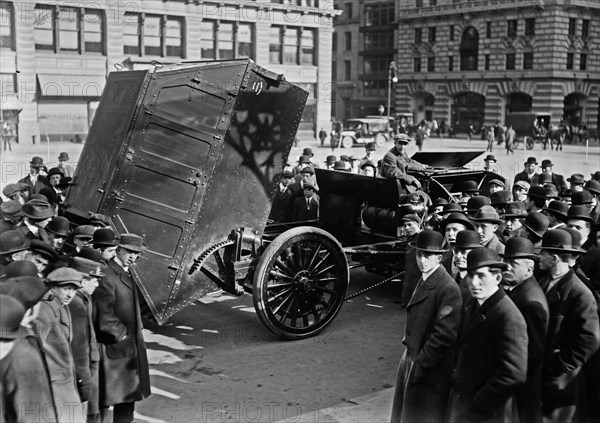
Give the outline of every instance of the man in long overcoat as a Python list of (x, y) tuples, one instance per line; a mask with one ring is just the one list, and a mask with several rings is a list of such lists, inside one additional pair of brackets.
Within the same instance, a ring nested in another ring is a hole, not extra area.
[(450, 353), (456, 339), (460, 315), (461, 300), (459, 288), (441, 264), (443, 238), (440, 233), (430, 230), (420, 232), (413, 247), (417, 252), (417, 264), (422, 275), (407, 306), (407, 321), (404, 342), (407, 348), (400, 362), (392, 411), (392, 422), (444, 422), (449, 390), (449, 385), (452, 362)]
[(573, 244), (571, 233), (558, 229), (546, 231), (542, 240), (540, 259), (540, 269), (549, 273), (539, 282), (548, 300), (550, 315), (548, 335), (543, 374), (542, 399), (545, 422), (573, 421), (581, 416), (580, 404), (585, 401), (585, 384), (582, 370), (584, 365), (598, 349), (600, 342), (600, 329), (597, 303), (592, 293), (569, 267), (568, 256), (579, 251)]
[(541, 394), (542, 372), (548, 326), (549, 314), (548, 304), (544, 293), (533, 275), (535, 263), (539, 261), (539, 257), (534, 251), (534, 245), (530, 240), (520, 237), (515, 237), (507, 240), (505, 253), (503, 255), (504, 262), (509, 265), (509, 269), (504, 273), (502, 283), (506, 293), (522, 313), (527, 325), (527, 332), (529, 340), (527, 380), (516, 396), (517, 411), (521, 422), (534, 423), (542, 423), (543, 419)]
[(140, 236), (128, 233), (121, 235), (115, 259), (111, 260), (104, 271), (105, 275), (92, 297), (97, 313), (95, 317), (96, 334), (101, 346), (100, 369), (100, 402), (101, 412), (104, 416), (108, 407), (113, 405), (113, 422), (133, 422), (134, 404), (150, 395), (150, 381), (146, 349), (142, 334), (142, 325), (137, 288), (129, 272), (130, 268), (147, 247)]
[(498, 286), (502, 277), (502, 270), (506, 268), (506, 264), (501, 262), (497, 253), (484, 247), (480, 247), (471, 251), (467, 257), (467, 269), (470, 275), (468, 282), (473, 297), (460, 328), (456, 350), (455, 366), (452, 376), (452, 389), (449, 402), (448, 423), (516, 421), (519, 417), (511, 412), (509, 401), (526, 381), (527, 373), (527, 356), (528, 340), (526, 324), (522, 315), (514, 304)]

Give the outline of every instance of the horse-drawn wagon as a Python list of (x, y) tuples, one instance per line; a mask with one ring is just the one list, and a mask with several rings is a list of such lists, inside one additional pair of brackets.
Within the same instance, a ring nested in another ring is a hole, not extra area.
[[(398, 219), (407, 212), (423, 213), (423, 207), (415, 209), (399, 189), (396, 181), (321, 169), (315, 169), (320, 192), (320, 218), (316, 221), (266, 224), (281, 169), (288, 158), (308, 93), (248, 59), (226, 61), (190, 63), (142, 71), (111, 72), (85, 144), (66, 203), (66, 215), (75, 222), (86, 223), (90, 211), (107, 215), (116, 233), (131, 232), (144, 234), (150, 249), (132, 269), (134, 280), (155, 320), (162, 324), (184, 307), (218, 288), (235, 295), (251, 292), (258, 317), (274, 334), (286, 339), (297, 339), (315, 335), (334, 319), (347, 296), (351, 269), (362, 266), (385, 277), (377, 285), (401, 276), (406, 243), (398, 238)], [(414, 174), (432, 196), (453, 198), (466, 178), (477, 181), (485, 191), (486, 181), (500, 175), (461, 167), (483, 152), (450, 153), (421, 154), (418, 159), (431, 165), (433, 170)]]

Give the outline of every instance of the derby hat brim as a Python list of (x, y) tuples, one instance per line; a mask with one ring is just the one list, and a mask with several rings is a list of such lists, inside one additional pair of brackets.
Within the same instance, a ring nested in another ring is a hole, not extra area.
[(505, 270), (508, 268), (508, 264), (502, 262), (488, 260), (479, 262), (472, 266), (467, 266), (465, 269), (469, 271), (472, 270), (478, 269), (483, 267), (487, 267), (500, 268), (501, 270)]
[(540, 260), (540, 258), (538, 255), (526, 253), (515, 253), (513, 254), (499, 254), (499, 256), (505, 259), (530, 259), (536, 261), (536, 262)]
[(441, 249), (430, 247), (423, 247), (419, 246), (415, 243), (409, 243), (409, 246), (417, 250), (429, 253), (440, 254), (450, 251), (447, 249)]

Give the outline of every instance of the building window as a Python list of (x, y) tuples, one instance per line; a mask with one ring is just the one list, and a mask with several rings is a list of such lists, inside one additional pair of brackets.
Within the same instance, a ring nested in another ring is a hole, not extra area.
[(422, 7), (423, 5), (423, 0), (416, 0), (415, 5), (415, 7)]
[(237, 53), (236, 57), (243, 57), (254, 58), (254, 52), (253, 48), (254, 44), (254, 28), (253, 24), (247, 23), (237, 23), (237, 34), (236, 32), (237, 40), (236, 39), (237, 47)]
[(436, 42), (436, 27), (429, 27), (428, 30), (428, 41), (431, 43)]
[(34, 34), (35, 49), (59, 52), (94, 53), (105, 54), (104, 41), (104, 11), (97, 9), (92, 9), (58, 6), (35, 5)]
[(333, 52), (337, 52), (337, 36), (338, 34), (334, 32), (332, 35), (332, 50)]
[(395, 3), (383, 3), (381, 4), (370, 4), (365, 6), (365, 26), (374, 26), (389, 25), (394, 23), (395, 15)]
[(371, 51), (375, 50), (394, 49), (394, 33), (391, 31), (383, 31), (379, 32), (369, 31), (364, 34), (364, 50)]
[(530, 19), (525, 19), (525, 35), (528, 36), (534, 36), (535, 34), (535, 18), (528, 18)]
[(566, 64), (566, 69), (568, 70), (572, 70), (573, 68), (574, 57), (574, 53), (567, 53)]
[(506, 69), (509, 70), (514, 70), (515, 68), (516, 58), (516, 54), (514, 53), (509, 53), (507, 54), (506, 55)]
[(418, 44), (422, 42), (422, 28), (415, 28), (414, 31), (414, 41), (417, 45)]
[(463, 33), (460, 45), (460, 51), (461, 57), (460, 68), (462, 71), (477, 70), (478, 66), (478, 45), (479, 35), (476, 29), (473, 26), (465, 28)]
[(450, 25), (449, 28), (449, 39), (450, 41), (454, 41), (454, 25)]
[(486, 37), (487, 39), (491, 38), (492, 34), (492, 23), (490, 22), (486, 22)]
[(575, 36), (576, 32), (577, 24), (577, 19), (575, 18), (570, 18), (569, 20), (568, 35), (571, 36)]
[(283, 63), (288, 64), (298, 64), (299, 42), (299, 32), (298, 28), (292, 28), (286, 27), (284, 30), (283, 57)]
[(315, 38), (316, 30), (312, 29), (303, 29), (301, 36), (301, 64), (308, 65), (315, 65)]
[(507, 23), (507, 36), (510, 37), (516, 37), (517, 35), (518, 25), (518, 21), (516, 20), (508, 20)]
[(143, 50), (145, 55), (150, 55), (161, 56), (162, 49), (161, 42), (161, 16), (156, 16), (146, 15), (144, 19), (143, 32), (143, 44), (144, 48)]
[(387, 87), (387, 81), (383, 80), (367, 80), (363, 82), (363, 96), (368, 97), (381, 97), (386, 95)]
[(15, 50), (14, 33), (14, 16), (13, 7), (11, 3), (5, 2), (0, 2), (0, 48), (5, 49)]
[(344, 14), (346, 19), (352, 19), (353, 17), (353, 4), (351, 3), (345, 3), (344, 8), (345, 12)]
[(282, 63), (282, 37), (283, 27), (271, 27), (270, 30), (269, 41), (270, 39), (269, 54), (269, 63)]
[(364, 62), (363, 70), (365, 75), (375, 73), (379, 73), (381, 74), (387, 72), (389, 69), (389, 63), (393, 60), (393, 56), (378, 56), (371, 57), (365, 57)]
[(348, 51), (352, 50), (352, 33), (350, 32), (345, 32), (345, 50)]
[(34, 34), (35, 50), (45, 50), (54, 51), (56, 50), (55, 35), (55, 20), (56, 8), (51, 6), (36, 5), (35, 9)]
[(533, 69), (534, 60), (534, 56), (533, 52), (527, 52), (523, 54), (523, 69)]
[(124, 54), (139, 56), (141, 53), (141, 31), (140, 20), (141, 16), (139, 14), (129, 13), (125, 13), (124, 20), (123, 38), (124, 48)]
[(449, 71), (453, 71), (454, 69), (454, 57), (452, 56), (448, 56), (448, 69)]
[(234, 24), (231, 22), (218, 22), (217, 27), (217, 37), (215, 37), (217, 41), (217, 50), (219, 59), (234, 59)]
[(338, 62), (334, 61), (332, 63), (332, 79), (333, 81), (337, 81), (337, 63)]
[(416, 72), (421, 72), (421, 58), (419, 57), (415, 57), (413, 60), (413, 71)]
[(583, 20), (582, 21), (582, 25), (581, 36), (584, 38), (588, 38), (589, 36), (589, 26), (590, 20), (585, 19)]
[(167, 18), (166, 22), (165, 35), (166, 52), (165, 55), (169, 57), (183, 57), (183, 19), (175, 18)]
[(351, 61), (349, 60), (345, 60), (344, 63), (344, 80), (346, 81), (350, 81), (351, 79)]
[(430, 0), (429, 3), (430, 6), (436, 6), (437, 4), (437, 0)]
[(435, 57), (433, 56), (431, 56), (427, 58), (427, 71), (430, 72), (435, 72)]
[(484, 58), (485, 58), (485, 62), (484, 67), (485, 70), (490, 70), (490, 55), (488, 54), (486, 54)]
[(587, 69), (587, 54), (583, 53), (580, 56), (580, 64), (579, 69), (582, 70), (582, 71)]

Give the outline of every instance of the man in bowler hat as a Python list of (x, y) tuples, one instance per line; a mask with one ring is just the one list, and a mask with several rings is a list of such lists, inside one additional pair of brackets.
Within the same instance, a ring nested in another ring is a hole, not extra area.
[(524, 170), (516, 175), (515, 176), (513, 184), (519, 181), (524, 181), (532, 185), (536, 185), (538, 184), (537, 180), (539, 175), (536, 172), (536, 168), (538, 163), (535, 157), (528, 157), (527, 161), (524, 164)]
[(452, 377), (452, 389), (449, 402), (448, 423), (479, 422), (495, 422), (514, 421), (518, 418), (506, 404), (526, 381), (528, 340), (526, 324), (521, 312), (499, 287), (503, 272), (507, 267), (494, 251), (482, 246), (471, 251), (467, 256), (468, 284), (473, 298), (469, 304), (460, 328), (455, 350), (455, 365)]
[(456, 339), (460, 316), (461, 298), (458, 286), (442, 266), (443, 236), (438, 232), (430, 230), (420, 232), (412, 246), (416, 251), (416, 260), (421, 276), (407, 305), (407, 318), (405, 335), (403, 342), (406, 346), (406, 350), (400, 362), (397, 378), (392, 411), (392, 422), (443, 422), (445, 417), (452, 363), (450, 353)]
[(519, 416), (521, 422), (542, 423), (543, 419), (541, 394), (542, 366), (544, 357), (549, 316), (549, 309), (545, 295), (534, 276), (534, 267), (539, 258), (534, 249), (534, 245), (530, 240), (520, 237), (515, 237), (507, 241), (503, 260), (509, 267), (504, 271), (501, 283), (506, 293), (522, 313), (527, 325), (527, 332), (529, 340), (528, 353), (527, 380), (516, 396), (516, 403)]
[(121, 234), (116, 254), (104, 271), (105, 275), (91, 297), (97, 309), (95, 320), (96, 334), (101, 346), (99, 403), (103, 420), (109, 407), (113, 405), (113, 422), (133, 422), (135, 402), (147, 397), (151, 394), (148, 361), (142, 331), (143, 327), (141, 317), (137, 287), (131, 274), (131, 268), (147, 248), (141, 236), (130, 233)]
[(38, 193), (43, 188), (49, 185), (47, 179), (41, 172), (43, 169), (45, 172), (45, 167), (43, 163), (43, 159), (35, 155), (30, 162), (30, 174), (27, 176), (19, 180), (18, 182), (28, 185), (32, 193)]
[(542, 402), (545, 421), (554, 422), (575, 421), (584, 414), (579, 407), (585, 400), (585, 383), (582, 370), (585, 364), (600, 347), (600, 328), (597, 303), (592, 293), (569, 266), (569, 259), (572, 254), (581, 251), (573, 246), (573, 238), (569, 232), (559, 229), (546, 231), (543, 237), (540, 256), (540, 269), (547, 272), (547, 276), (540, 280), (540, 285), (545, 293), (548, 302), (550, 314), (548, 334), (546, 345), (542, 387)]

